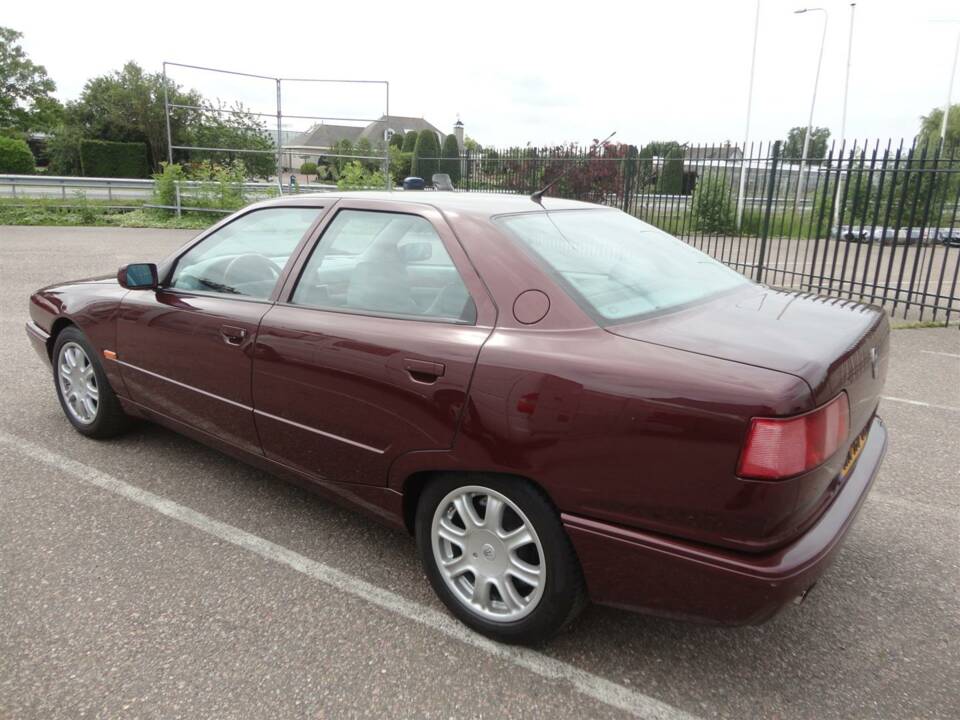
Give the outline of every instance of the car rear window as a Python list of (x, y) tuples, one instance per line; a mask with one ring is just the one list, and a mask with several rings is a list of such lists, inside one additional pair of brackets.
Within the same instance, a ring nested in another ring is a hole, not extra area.
[(576, 210), (527, 213), (495, 218), (495, 222), (502, 226), (537, 258), (584, 309), (600, 322), (619, 322), (674, 308), (698, 301), (748, 283), (744, 277), (691, 246), (650, 225), (617, 210)]

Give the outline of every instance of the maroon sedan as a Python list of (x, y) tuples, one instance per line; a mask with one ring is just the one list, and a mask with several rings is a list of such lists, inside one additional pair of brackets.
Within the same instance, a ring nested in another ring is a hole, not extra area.
[(127, 265), (116, 276), (57, 285), (33, 294), (28, 336), (52, 367), (55, 389), (68, 421), (84, 435), (101, 439), (121, 432), (133, 418), (152, 420), (414, 533), (429, 581), (448, 608), (467, 625), (500, 640), (532, 643), (555, 632), (574, 617), (587, 600), (650, 612), (732, 624), (761, 622), (808, 590), (827, 568), (865, 498), (885, 451), (886, 433), (876, 411), (887, 368), (889, 325), (884, 313), (868, 306), (758, 286), (686, 244), (618, 210), (549, 198), (434, 192), (301, 196), (256, 204), (222, 221), (159, 264)]

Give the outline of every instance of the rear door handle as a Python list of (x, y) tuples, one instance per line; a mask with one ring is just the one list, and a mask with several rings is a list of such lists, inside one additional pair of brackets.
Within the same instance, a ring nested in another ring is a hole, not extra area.
[(247, 330), (243, 328), (229, 325), (221, 325), (219, 332), (225, 343), (234, 346), (239, 346), (247, 336)]
[(404, 361), (404, 367), (412, 378), (417, 382), (426, 383), (432, 383), (444, 375), (445, 367), (443, 363), (407, 358)]

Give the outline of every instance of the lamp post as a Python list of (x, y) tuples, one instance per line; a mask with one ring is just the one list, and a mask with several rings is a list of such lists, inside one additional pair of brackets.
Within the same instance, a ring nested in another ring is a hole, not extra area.
[(828, 19), (828, 13), (826, 9), (817, 7), (818, 8), (805, 8), (796, 10), (794, 14), (802, 14), (810, 12), (822, 12), (824, 16), (823, 26), (814, 84), (807, 129), (805, 134), (798, 176), (798, 183), (796, 199), (796, 204), (799, 205), (803, 188), (803, 168), (806, 161), (812, 130), (813, 117), (825, 42)]
[[(849, 85), (850, 72), (852, 57), (852, 47), (856, 2), (850, 3), (850, 22), (848, 40), (848, 49), (845, 76), (840, 135), (840, 147), (841, 156), (839, 160), (842, 164), (842, 155), (845, 145), (845, 132), (847, 113)], [(833, 225), (839, 228), (840, 216), (840, 208), (839, 203), (834, 202)]]
[(953, 62), (948, 89), (946, 103), (944, 107), (941, 131), (941, 147), (945, 144), (948, 116), (950, 112), (952, 89), (956, 73), (958, 58), (960, 55), (960, 31), (958, 33)]
[(749, 138), (755, 68), (760, 12), (760, 0), (757, 0), (756, 5), (753, 43), (749, 79), (745, 130), (739, 182), (739, 186), (737, 206), (737, 227), (741, 227), (745, 198), (745, 189), (747, 176), (746, 157)]

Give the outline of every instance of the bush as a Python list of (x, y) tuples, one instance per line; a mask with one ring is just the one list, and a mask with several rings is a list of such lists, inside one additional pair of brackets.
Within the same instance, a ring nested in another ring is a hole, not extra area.
[(119, 142), (85, 139), (80, 141), (80, 162), (83, 175), (87, 177), (130, 178), (149, 178), (149, 170), (146, 144), (138, 142)]
[(396, 186), (402, 185), (403, 180), (411, 174), (412, 152), (403, 152), (394, 146), (390, 146), (390, 172), (393, 183)]
[(404, 132), (395, 132), (391, 137), (389, 143), (389, 147), (395, 147), (399, 150), (402, 150), (404, 142), (405, 136)]
[(32, 174), (35, 169), (34, 157), (28, 145), (24, 140), (0, 136), (0, 173), (23, 174)]
[(660, 174), (658, 186), (658, 192), (665, 194), (681, 194), (683, 190), (683, 149), (679, 147), (674, 147), (666, 154)]
[(359, 161), (352, 161), (345, 165), (340, 174), (337, 184), (338, 189), (342, 190), (371, 189), (383, 189), (385, 182), (383, 174), (379, 171), (370, 172), (368, 173)]
[(161, 172), (153, 175), (154, 181), (154, 200), (155, 204), (166, 206), (175, 206), (177, 197), (176, 192), (176, 184), (185, 179), (185, 174), (181, 165), (161, 162)]
[(729, 185), (722, 178), (706, 178), (697, 183), (693, 195), (691, 210), (695, 228), (700, 231), (712, 233), (725, 233), (733, 230), (735, 223), (735, 209)]
[(424, 129), (419, 132), (413, 154), (411, 166), (411, 174), (423, 178), (427, 185), (431, 183), (433, 174), (439, 172), (439, 166), (440, 148), (437, 136), (432, 130)]
[(451, 134), (444, 139), (441, 153), (442, 159), (440, 163), (440, 172), (447, 173), (450, 177), (455, 187), (460, 183), (461, 176), (460, 149), (455, 135)]
[(317, 163), (309, 161), (302, 163), (299, 169), (300, 174), (306, 175), (308, 176), (313, 175), (317, 175), (318, 171)]
[(418, 132), (411, 131), (403, 135), (403, 144), (401, 148), (402, 151), (411, 153), (414, 151), (418, 136)]

